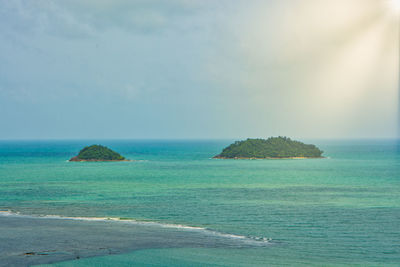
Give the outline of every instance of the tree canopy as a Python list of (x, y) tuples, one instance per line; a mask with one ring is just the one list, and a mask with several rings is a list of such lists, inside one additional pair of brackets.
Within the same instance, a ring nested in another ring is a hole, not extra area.
[(95, 160), (102, 161), (100, 160), (107, 161), (112, 161), (125, 160), (125, 158), (118, 153), (104, 146), (100, 145), (93, 145), (85, 147), (79, 152), (78, 156), (75, 157), (70, 160), (75, 161), (86, 161)]
[(214, 158), (293, 158), (298, 157), (313, 158), (317, 158), (322, 156), (323, 151), (322, 151), (314, 145), (310, 144), (305, 144), (301, 142), (293, 140), (287, 137), (278, 136), (280, 137), (271, 137), (267, 139), (249, 139), (242, 141), (237, 141), (222, 150), (224, 151)]

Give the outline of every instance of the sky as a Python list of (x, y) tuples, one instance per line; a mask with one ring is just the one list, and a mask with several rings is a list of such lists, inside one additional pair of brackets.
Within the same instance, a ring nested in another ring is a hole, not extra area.
[(64, 1), (46, 0), (0, 0), (0, 139), (227, 139), (277, 136), (281, 135), (297, 138), (392, 138), (397, 136), (399, 103), (398, 85), (399, 61), (399, 14), (389, 0), (176, 0), (68, 0)]

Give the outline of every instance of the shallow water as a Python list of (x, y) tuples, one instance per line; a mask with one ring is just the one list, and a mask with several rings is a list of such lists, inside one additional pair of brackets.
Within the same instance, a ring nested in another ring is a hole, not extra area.
[[(355, 264), (375, 266), (380, 265), (398, 265), (400, 261), (400, 152), (398, 143), (388, 140), (310, 141), (323, 149), (328, 159), (290, 160), (215, 160), (210, 158), (232, 141), (48, 141), (0, 142), (0, 209), (34, 216), (53, 215), (68, 217), (113, 217), (161, 223), (152, 231), (169, 234), (172, 229), (161, 228), (165, 224), (181, 225), (204, 228), (213, 232), (245, 237), (254, 240), (270, 240), (273, 246), (237, 248), (220, 246), (214, 247), (194, 245), (189, 234), (180, 238), (189, 240), (185, 246), (149, 246), (139, 251), (116, 249), (114, 253), (133, 251), (127, 254), (84, 259), (57, 264), (61, 266), (126, 265), (133, 263), (137, 265), (189, 266), (257, 266), (289, 264), (294, 265), (335, 265)], [(132, 162), (92, 163), (66, 162), (83, 147), (94, 143), (106, 145), (131, 159), (140, 160)], [(72, 222), (87, 228), (87, 219)], [(216, 236), (202, 235), (204, 244)], [(110, 228), (115, 229), (121, 227), (114, 223)], [(6, 228), (0, 224), (0, 231)]]

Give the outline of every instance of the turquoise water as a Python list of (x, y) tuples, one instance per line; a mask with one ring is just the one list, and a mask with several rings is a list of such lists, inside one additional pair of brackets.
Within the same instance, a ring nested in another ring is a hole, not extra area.
[[(347, 264), (377, 266), (400, 265), (400, 153), (399, 144), (392, 140), (310, 141), (325, 151), (326, 159), (290, 160), (216, 160), (211, 158), (232, 141), (83, 141), (0, 141), (0, 210), (9, 210), (29, 215), (56, 215), (70, 217), (120, 217), (146, 221), (200, 227), (221, 233), (244, 236), (255, 239), (270, 239), (271, 246), (248, 248), (195, 248), (191, 247), (167, 248), (151, 248), (133, 251), (127, 254), (98, 257), (54, 264), (60, 266), (126, 265), (149, 266), (239, 266), (292, 265), (338, 266)], [(100, 142), (128, 158), (138, 160), (130, 162), (66, 162), (84, 146)]]

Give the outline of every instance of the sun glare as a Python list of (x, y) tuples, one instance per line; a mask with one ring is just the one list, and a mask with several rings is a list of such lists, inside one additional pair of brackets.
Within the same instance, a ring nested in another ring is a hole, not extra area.
[(389, 3), (392, 9), (396, 12), (400, 12), (400, 0), (389, 0)]

